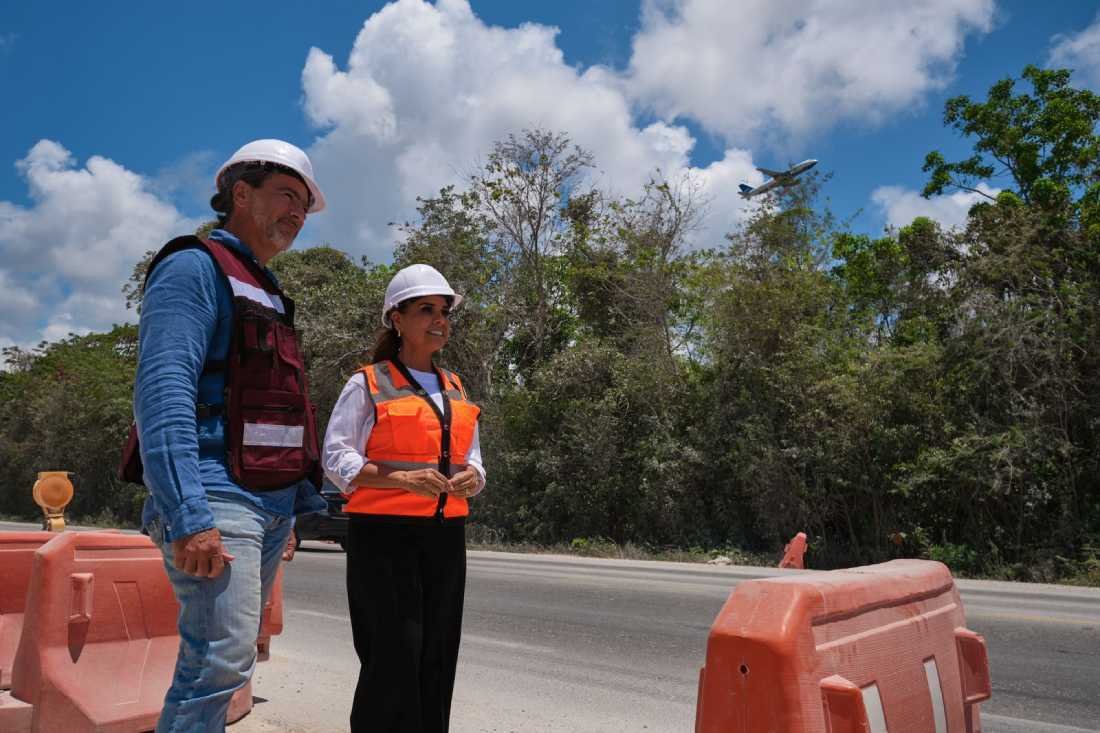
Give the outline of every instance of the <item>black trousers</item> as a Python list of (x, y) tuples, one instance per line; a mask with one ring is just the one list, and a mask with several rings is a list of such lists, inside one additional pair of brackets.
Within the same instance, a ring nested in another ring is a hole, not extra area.
[(352, 733), (447, 733), (451, 702), (461, 635), (466, 567), (464, 523), (405, 523), (352, 516), (347, 539), (347, 589), (354, 644), (361, 666), (350, 719)]

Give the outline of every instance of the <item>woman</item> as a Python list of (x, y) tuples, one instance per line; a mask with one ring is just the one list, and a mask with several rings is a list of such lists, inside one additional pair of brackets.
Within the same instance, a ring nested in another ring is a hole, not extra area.
[(467, 499), (481, 491), (485, 482), (478, 436), (479, 408), (469, 400), (456, 374), (435, 367), (433, 357), (448, 343), (450, 310), (462, 301), (438, 270), (419, 263), (398, 272), (387, 287), (380, 331), (369, 364), (350, 378), (335, 406), (326, 433), (323, 461), (328, 478), (350, 496), (344, 511), (350, 514), (347, 548), (347, 585), (354, 643), (361, 665), (351, 716), (351, 731), (430, 733), (447, 731), (460, 638), (465, 582), (465, 518), (468, 513)]

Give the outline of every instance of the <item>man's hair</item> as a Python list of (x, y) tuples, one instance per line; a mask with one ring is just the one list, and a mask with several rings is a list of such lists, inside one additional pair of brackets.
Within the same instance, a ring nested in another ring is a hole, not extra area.
[(222, 227), (230, 220), (233, 210), (233, 189), (236, 181), (243, 181), (253, 188), (260, 188), (269, 176), (279, 173), (289, 175), (297, 179), (306, 187), (308, 195), (307, 209), (312, 206), (313, 201), (312, 194), (300, 174), (288, 167), (277, 163), (262, 161), (245, 161), (233, 165), (226, 169), (219, 179), (219, 187), (217, 192), (211, 199), (210, 206), (218, 215), (217, 227)]

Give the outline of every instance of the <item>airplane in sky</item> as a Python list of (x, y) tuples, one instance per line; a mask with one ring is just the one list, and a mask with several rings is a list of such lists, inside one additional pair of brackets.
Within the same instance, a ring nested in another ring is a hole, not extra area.
[(764, 168), (756, 168), (770, 179), (755, 188), (745, 184), (740, 185), (740, 196), (745, 199), (749, 199), (778, 187), (787, 187), (793, 185), (796, 177), (815, 166), (819, 161), (815, 159), (808, 159), (797, 164), (785, 171), (776, 171)]

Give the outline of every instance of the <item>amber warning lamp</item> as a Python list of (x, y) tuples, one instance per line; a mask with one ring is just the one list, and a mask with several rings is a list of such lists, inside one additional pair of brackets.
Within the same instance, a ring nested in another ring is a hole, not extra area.
[(53, 532), (59, 532), (65, 529), (64, 509), (71, 501), (73, 497), (73, 486), (67, 471), (44, 471), (37, 474), (37, 480), (33, 487), (33, 499), (42, 509), (44, 514), (43, 529)]

